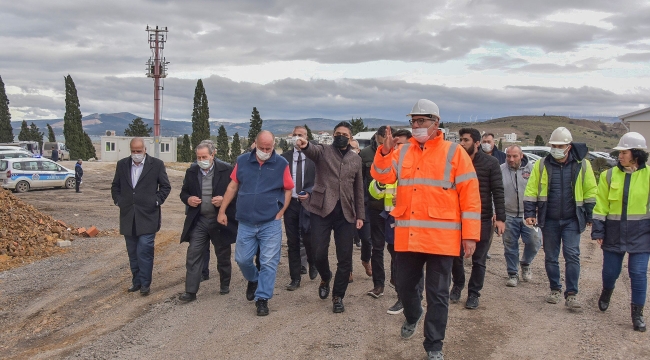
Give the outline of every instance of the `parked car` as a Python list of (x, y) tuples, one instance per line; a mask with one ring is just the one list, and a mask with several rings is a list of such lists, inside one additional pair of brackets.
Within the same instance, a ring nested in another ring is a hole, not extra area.
[(19, 193), (26, 192), (33, 188), (57, 187), (71, 189), (75, 187), (75, 175), (74, 171), (66, 168), (48, 159), (40, 158), (15, 158), (13, 159), (4, 159), (0, 160), (0, 180), (3, 188), (13, 190)]
[(604, 152), (594, 151), (590, 151), (585, 158), (592, 162), (597, 159), (600, 158), (605, 159), (607, 163), (607, 165), (613, 167), (617, 165), (618, 160), (611, 157), (608, 153)]
[(24, 158), (31, 158), (35, 156), (29, 152), (25, 151), (21, 149), (18, 149), (14, 150), (0, 150), (0, 159)]
[(531, 153), (524, 153), (524, 157), (525, 155), (533, 165), (536, 161), (542, 159), (542, 157)]
[(525, 146), (521, 147), (522, 151), (527, 154), (532, 154), (536, 155), (540, 157), (546, 157), (549, 153), (550, 155), (550, 149), (552, 148), (545, 146)]
[(63, 161), (70, 160), (70, 155), (68, 150), (63, 143), (57, 142), (44, 142), (42, 149), (42, 156), (51, 160), (52, 156), (52, 150), (57, 148), (59, 156), (59, 160)]

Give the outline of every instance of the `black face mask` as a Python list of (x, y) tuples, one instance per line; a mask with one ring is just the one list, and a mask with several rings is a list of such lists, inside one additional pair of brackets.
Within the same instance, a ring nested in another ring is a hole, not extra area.
[(349, 139), (346, 137), (342, 135), (336, 135), (338, 136), (334, 136), (333, 144), (332, 145), (337, 148), (343, 148), (347, 147), (349, 143)]

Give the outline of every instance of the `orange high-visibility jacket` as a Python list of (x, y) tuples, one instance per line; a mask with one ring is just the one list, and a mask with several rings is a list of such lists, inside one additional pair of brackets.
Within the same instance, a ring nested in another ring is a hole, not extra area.
[(479, 241), (481, 225), (481, 204), (478, 181), (471, 159), (460, 145), (443, 140), (443, 134), (439, 131), (436, 137), (427, 141), (423, 147), (412, 137), (407, 143), (385, 156), (381, 154), (382, 145), (378, 148), (371, 171), (371, 176), (379, 182), (385, 184), (391, 184), (398, 181), (395, 209), (389, 214), (395, 217), (395, 250), (454, 256), (460, 256), (461, 239)]

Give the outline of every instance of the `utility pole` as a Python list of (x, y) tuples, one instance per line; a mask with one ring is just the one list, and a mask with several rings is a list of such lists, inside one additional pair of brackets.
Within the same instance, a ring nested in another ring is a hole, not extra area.
[(146, 30), (148, 33), (148, 40), (152, 54), (147, 63), (147, 77), (154, 78), (154, 157), (160, 158), (160, 128), (161, 106), (161, 93), (164, 87), (160, 86), (160, 79), (167, 77), (167, 63), (163, 55), (164, 45), (167, 39), (167, 27), (163, 28), (155, 27), (155, 28), (147, 26)]

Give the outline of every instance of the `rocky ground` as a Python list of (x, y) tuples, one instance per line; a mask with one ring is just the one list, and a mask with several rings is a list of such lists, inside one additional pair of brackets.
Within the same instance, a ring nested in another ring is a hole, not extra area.
[[(151, 296), (126, 293), (131, 278), (123, 239), (117, 235), (75, 239), (69, 251), (0, 273), (0, 353), (3, 358), (16, 359), (86, 358), (229, 359), (256, 358), (283, 359), (324, 358), (381, 359), (424, 359), (422, 326), (412, 340), (405, 341), (398, 337), (403, 315), (386, 315), (386, 309), (396, 301), (394, 290), (387, 288), (380, 300), (364, 295), (373, 286), (359, 262), (359, 251), (355, 250), (354, 283), (350, 284), (345, 300), (346, 310), (344, 314), (332, 314), (330, 301), (317, 298), (318, 282), (303, 278), (302, 287), (293, 293), (283, 289), (289, 280), (285, 246), (274, 297), (270, 302), (271, 314), (263, 319), (255, 316), (254, 304), (244, 299), (246, 283), (234, 263), (231, 294), (219, 295), (219, 283), (215, 277), (202, 283), (197, 302), (180, 304), (176, 297), (184, 290), (186, 244), (179, 244), (179, 235), (184, 217), (184, 208), (178, 197), (183, 176), (183, 171), (170, 169), (169, 174), (173, 189), (163, 208), (163, 230), (157, 235), (154, 274)], [(514, 288), (505, 288), (506, 274), (501, 239), (495, 238), (479, 309), (471, 311), (458, 304), (450, 305), (448, 330), (444, 351), (448, 359), (545, 359), (626, 359), (647, 358), (650, 351), (649, 335), (632, 331), (629, 310), (630, 287), (625, 265), (608, 311), (602, 314), (595, 305), (600, 289), (601, 251), (583, 233), (580, 296), (585, 310), (572, 314), (561, 304), (553, 305), (543, 302), (549, 286), (543, 268), (543, 253), (533, 262), (534, 280)], [(110, 200), (110, 185), (115, 164), (86, 162), (83, 193), (61, 189), (31, 191), (17, 196), (42, 212), (73, 226), (96, 226), (107, 235), (118, 226), (118, 211)], [(216, 276), (214, 257), (210, 270)], [(330, 261), (336, 263), (333, 250)]]

